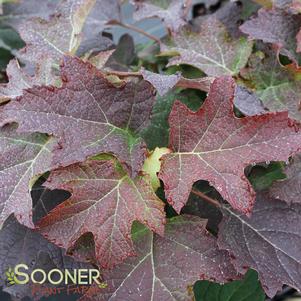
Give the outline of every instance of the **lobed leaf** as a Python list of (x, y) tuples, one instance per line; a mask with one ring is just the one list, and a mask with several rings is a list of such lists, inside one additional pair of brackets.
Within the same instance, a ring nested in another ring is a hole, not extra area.
[(157, 17), (161, 19), (169, 30), (173, 32), (177, 32), (180, 28), (186, 24), (186, 20), (189, 9), (191, 5), (191, 2), (186, 0), (146, 0), (142, 1), (136, 0), (132, 0), (132, 3), (136, 5), (136, 10), (134, 13), (133, 17), (135, 20), (139, 20), (147, 18)]
[(136, 82), (122, 82), (121, 87), (116, 87), (107, 80), (103, 74), (90, 64), (73, 57), (65, 57), (64, 64), (61, 68), (62, 87), (58, 88), (51, 86), (34, 87), (25, 91), (21, 97), (7, 104), (1, 113), (0, 119), (2, 124), (14, 121), (19, 123), (19, 131), (26, 132), (38, 132), (52, 134), (58, 138), (59, 148), (54, 150), (53, 159), (53, 166), (66, 166), (73, 163), (84, 161), (87, 157), (103, 153), (110, 153), (116, 155), (135, 176), (143, 164), (145, 153), (145, 143), (136, 136), (148, 121), (154, 100), (154, 91), (151, 85), (144, 81)]
[(44, 61), (48, 60), (53, 63), (59, 64), (62, 57), (66, 54), (74, 54), (80, 45), (81, 37), (81, 32), (85, 21), (96, 0), (63, 0), (57, 8), (55, 14), (48, 20), (37, 18), (32, 19), (21, 24), (20, 29), (19, 28), (22, 39), (26, 42), (26, 46), (21, 52), (20, 57), (27, 61), (34, 62)]
[(208, 96), (201, 109), (196, 112), (192, 112), (183, 104), (176, 102), (169, 117), (170, 131), (170, 145), (174, 152), (163, 157), (162, 169), (159, 176), (164, 183), (165, 191), (168, 202), (179, 212), (187, 200), (193, 183), (199, 180), (206, 180), (236, 209), (247, 214), (251, 213), (256, 194), (244, 174), (244, 170), (248, 165), (268, 161), (285, 161), (296, 152), (300, 151), (301, 137), (299, 130), (300, 125), (288, 118), (287, 112), (269, 113), (241, 118), (235, 117), (233, 111), (233, 100), (236, 87), (232, 78), (222, 77), (214, 81)]
[(9, 79), (9, 84), (0, 84), (0, 103), (10, 100), (22, 95), (24, 89), (31, 88), (36, 85), (51, 84), (55, 84), (55, 78), (51, 72), (51, 67), (47, 64), (40, 65), (35, 75), (36, 76), (29, 76), (20, 66), (17, 60), (11, 60), (8, 65), (6, 71), (7, 75)]
[(51, 168), (51, 152), (56, 144), (54, 139), (42, 134), (21, 134), (16, 131), (16, 124), (3, 126), (0, 131), (0, 180), (1, 184), (0, 193), (0, 229), (5, 220), (13, 213), (20, 223), (28, 227), (33, 228), (32, 217), (32, 201), (30, 193), (31, 186), (30, 182), (34, 176), (41, 174), (47, 171)]
[(171, 58), (168, 66), (180, 64), (186, 64), (194, 66), (205, 72), (208, 76), (235, 75), (239, 73), (240, 69), (245, 66), (252, 51), (252, 43), (243, 37), (235, 40), (230, 37), (229, 36), (223, 24), (215, 18), (208, 18), (202, 22), (200, 32), (196, 33), (186, 29), (184, 29), (174, 36), (173, 40), (174, 46), (166, 46), (163, 50), (179, 53), (179, 57)]
[(264, 194), (259, 194), (251, 218), (245, 216), (228, 207), (224, 207), (223, 212), (224, 218), (220, 226), (218, 242), (219, 247), (227, 250), (233, 254), (232, 261), (239, 273), (244, 273), (245, 269), (250, 267), (257, 270), (259, 277), (264, 289), (269, 296), (274, 296), (277, 291), (281, 289), (283, 284), (287, 284), (300, 290), (301, 284), (300, 266), (301, 262), (300, 254), (301, 242), (300, 235), (301, 217), (299, 204), (295, 204), (290, 206), (284, 202), (270, 198)]
[(142, 177), (131, 179), (114, 160), (89, 160), (83, 163), (52, 171), (46, 187), (66, 190), (72, 192), (72, 197), (54, 209), (38, 223), (40, 233), (55, 243), (69, 249), (83, 234), (90, 232), (94, 235), (96, 255), (99, 265), (104, 268), (110, 268), (123, 261), (126, 257), (135, 255), (130, 235), (132, 222), (136, 219), (161, 235), (163, 235), (165, 218), (163, 202), (154, 194), (149, 180)]
[(286, 180), (275, 182), (274, 185), (270, 189), (270, 193), (274, 198), (284, 200), (289, 204), (294, 203), (300, 203), (301, 181), (301, 156), (296, 154), (293, 158), (291, 163), (285, 168), (285, 172), (287, 176)]
[(174, 300), (189, 301), (192, 297), (188, 287), (193, 285), (195, 281), (201, 277), (205, 279), (213, 279), (223, 282), (238, 277), (230, 262), (229, 256), (227, 252), (221, 251), (217, 248), (216, 239), (205, 230), (206, 221), (197, 217), (186, 215), (171, 219), (166, 226), (166, 232), (164, 238), (152, 233), (145, 228), (137, 226), (133, 233), (133, 238), (137, 252), (137, 258), (131, 258), (111, 271), (104, 271), (103, 277), (108, 285), (107, 288), (101, 290), (97, 296), (86, 296), (80, 300), (103, 300), (118, 301), (124, 300), (125, 296), (130, 296), (132, 300), (143, 300), (147, 301), (160, 300)]
[(275, 44), (279, 50), (282, 55), (288, 56), (292, 60), (298, 64), (300, 63), (300, 57), (298, 53), (297, 46), (298, 48), (296, 37), (300, 29), (301, 25), (301, 17), (298, 15), (290, 15), (283, 11), (277, 9), (273, 10), (260, 9), (258, 12), (258, 16), (253, 18), (250, 20), (245, 22), (240, 28), (242, 32), (248, 35), (253, 39), (263, 40), (263, 42)]
[(301, 91), (301, 82), (299, 76), (300, 71), (291, 65), (287, 66), (281, 66), (277, 60), (275, 52), (268, 48), (264, 48), (264, 52), (259, 52), (252, 55), (249, 60), (248, 67), (242, 72), (242, 76), (249, 81), (249, 85), (253, 86), (256, 94), (262, 101), (265, 107), (266, 107), (271, 111), (288, 111), (290, 117), (301, 121), (300, 104), (300, 99), (299, 95)]

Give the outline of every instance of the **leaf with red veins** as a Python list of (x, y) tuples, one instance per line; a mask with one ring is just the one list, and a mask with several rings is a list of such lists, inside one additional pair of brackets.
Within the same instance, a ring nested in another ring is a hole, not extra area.
[(253, 39), (261, 40), (266, 43), (271, 43), (277, 46), (281, 54), (288, 56), (292, 60), (298, 64), (301, 64), (301, 58), (297, 51), (297, 35), (301, 27), (301, 15), (291, 15), (281, 10), (272, 10), (260, 9), (258, 12), (258, 16), (253, 18), (250, 20), (245, 22), (240, 28), (241, 31), (246, 34)]
[(301, 208), (299, 204), (288, 205), (284, 202), (270, 198), (266, 195), (259, 193), (251, 218), (249, 218), (235, 211), (227, 206), (223, 207), (223, 220), (219, 227), (218, 244), (221, 249), (228, 250), (232, 255), (232, 261), (238, 272), (244, 273), (248, 267), (257, 270), (261, 282), (268, 296), (273, 297), (279, 289), (280, 291), (284, 283), (299, 290), (301, 289), (301, 275), (300, 271), (301, 267), (301, 238), (300, 234), (301, 220)]
[(122, 169), (115, 159), (107, 160), (91, 160), (52, 171), (46, 187), (53, 189), (62, 189), (72, 192), (72, 197), (55, 208), (44, 218), (38, 224), (41, 233), (50, 240), (67, 249), (73, 246), (76, 241), (87, 232), (91, 232), (94, 236), (96, 253), (96, 257), (101, 267), (110, 268), (123, 261), (126, 257), (135, 255), (130, 235), (133, 221), (137, 220), (144, 224), (161, 235), (163, 235), (165, 219), (164, 204), (155, 194), (148, 179), (142, 177), (130, 178)]
[(274, 198), (284, 200), (289, 204), (294, 203), (301, 203), (301, 197), (300, 199), (301, 191), (301, 155), (297, 155), (293, 157), (293, 158), (291, 163), (285, 168), (285, 172), (287, 176), (287, 179), (280, 181), (275, 182), (270, 189), (270, 193)]
[(221, 22), (214, 18), (209, 18), (203, 21), (199, 33), (193, 32), (186, 28), (183, 29), (173, 37), (173, 45), (169, 46), (162, 46), (162, 55), (164, 51), (177, 53), (180, 55), (170, 59), (168, 66), (171, 66), (179, 64), (188, 64), (200, 69), (209, 76), (236, 75), (245, 66), (252, 51), (253, 43), (244, 37), (235, 40), (230, 37), (225, 27)]
[(54, 139), (42, 134), (22, 134), (16, 133), (16, 125), (6, 125), (0, 129), (0, 181), (1, 185), (0, 190), (0, 229), (4, 222), (10, 215), (14, 213), (18, 221), (25, 226), (33, 228), (32, 217), (32, 201), (30, 193), (31, 186), (30, 183), (31, 179), (38, 174), (42, 174), (51, 168), (51, 152), (56, 144)]
[(172, 31), (172, 32), (176, 32), (183, 26), (187, 23), (186, 19), (190, 9), (192, 2), (189, 0), (162, 0), (164, 1), (148, 0), (140, 1), (136, 0), (132, 0), (132, 3), (136, 6), (136, 10), (133, 15), (133, 18), (138, 21), (143, 19), (157, 17), (161, 19), (168, 29)]
[(154, 90), (150, 84), (144, 81), (123, 83), (122, 87), (116, 87), (107, 80), (102, 73), (90, 64), (84, 62), (79, 59), (67, 56), (61, 69), (62, 87), (58, 88), (50, 86), (35, 87), (24, 92), (22, 96), (8, 103), (0, 114), (1, 124), (14, 121), (19, 123), (19, 132), (38, 132), (52, 134), (59, 138), (60, 147), (54, 151), (53, 166), (64, 166), (84, 160), (88, 157), (102, 153), (110, 153), (116, 155), (134, 175), (140, 170), (144, 160), (146, 149), (145, 143), (137, 135), (148, 121), (154, 101)]
[(190, 110), (180, 102), (176, 102), (169, 117), (170, 131), (170, 146), (175, 152), (164, 156), (163, 163), (159, 176), (163, 181), (168, 202), (179, 212), (187, 201), (193, 183), (199, 180), (206, 180), (217, 189), (224, 199), (228, 201), (233, 207), (247, 214), (251, 212), (255, 199), (255, 193), (244, 173), (244, 168), (253, 163), (268, 161), (285, 161), (290, 156), (301, 149), (301, 135), (299, 131), (299, 125), (289, 118), (287, 112), (271, 113), (240, 118), (235, 117), (233, 111), (233, 101), (236, 87), (232, 78), (228, 77), (222, 77), (213, 82), (209, 95), (201, 108), (196, 113)]
[(36, 72), (35, 76), (29, 76), (19, 65), (18, 61), (14, 59), (10, 61), (7, 67), (6, 72), (9, 79), (9, 83), (0, 85), (0, 104), (9, 100), (17, 97), (21, 95), (24, 89), (30, 88), (36, 85), (49, 84), (54, 83), (54, 78), (51, 74), (50, 66), (46, 64), (40, 65)]
[(167, 223), (165, 236), (161, 237), (151, 232), (140, 225), (136, 225), (132, 235), (137, 253), (137, 257), (133, 258), (129, 258), (126, 262), (116, 267), (112, 270), (103, 271), (103, 280), (107, 283), (107, 287), (100, 290), (96, 296), (95, 291), (92, 287), (89, 298), (89, 292), (79, 300), (107, 301), (121, 301), (125, 300), (125, 296), (131, 296), (131, 301), (150, 301), (159, 300), (174, 301), (176, 300), (187, 301), (193, 300), (189, 289), (198, 279), (211, 279), (222, 283), (237, 278), (237, 274), (231, 263), (230, 258), (228, 253), (218, 249), (215, 237), (210, 234), (206, 229), (206, 221), (195, 216), (184, 215), (173, 218)]

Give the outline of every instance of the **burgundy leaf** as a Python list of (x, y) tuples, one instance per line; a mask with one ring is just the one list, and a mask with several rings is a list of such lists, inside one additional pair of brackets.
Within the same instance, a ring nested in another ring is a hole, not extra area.
[(299, 0), (253, 0), (256, 2), (268, 8), (275, 7), (273, 8), (278, 8), (284, 10), (285, 10), (290, 13), (299, 13), (301, 10), (301, 4)]
[(3, 13), (5, 16), (5, 18), (1, 19), (1, 22), (14, 28), (17, 30), (22, 22), (26, 21), (34, 17), (39, 17), (44, 19), (48, 19), (50, 15), (54, 13), (57, 5), (60, 1), (58, 0), (20, 0), (18, 1), (10, 1), (13, 3), (4, 3), (3, 8)]
[(22, 224), (28, 227), (33, 227), (32, 218), (32, 201), (30, 193), (30, 182), (33, 177), (47, 171), (51, 168), (51, 152), (56, 144), (54, 139), (42, 134), (22, 134), (16, 133), (16, 125), (7, 125), (0, 129), (0, 181), (1, 185), (0, 190), (0, 227), (9, 216), (14, 213), (18, 221)]
[[(237, 1), (233, 2), (228, 2), (222, 3), (220, 8), (215, 12), (211, 14), (202, 15), (192, 20), (192, 25), (198, 29), (201, 28), (203, 21), (208, 18), (215, 18), (221, 22), (225, 26), (227, 30), (233, 38), (239, 38), (243, 33), (239, 30), (239, 26), (243, 19), (247, 17), (242, 14), (245, 12), (244, 8), (245, 4), (241, 1)], [(257, 6), (256, 5), (251, 3), (251, 5)]]
[[(55, 288), (48, 281), (43, 285), (39, 285), (41, 291), (34, 293), (32, 289), (32, 282), (22, 285), (18, 285), (8, 286), (2, 277), (9, 268), (13, 268), (19, 263), (25, 264), (29, 267), (28, 274), (35, 269), (43, 269), (46, 273), (52, 269), (56, 268), (61, 269), (81, 269), (93, 268), (90, 264), (75, 262), (73, 258), (65, 255), (65, 250), (60, 248), (49, 242), (41, 235), (35, 231), (19, 224), (12, 215), (4, 224), (0, 232), (0, 286), (2, 286), (4, 291), (20, 299), (26, 296), (38, 300), (43, 297), (46, 292), (42, 290), (43, 286), (50, 288)], [(34, 207), (33, 213), (34, 219), (38, 216), (44, 215), (47, 211), (46, 207), (50, 205), (52, 200), (61, 201), (65, 199), (66, 193), (63, 191), (55, 191), (43, 190), (37, 201), (33, 198), (37, 203)]]
[(54, 209), (44, 218), (38, 224), (41, 233), (57, 244), (61, 245), (67, 249), (73, 246), (76, 241), (87, 232), (91, 232), (94, 236), (97, 260), (100, 265), (105, 268), (111, 267), (123, 261), (126, 257), (135, 255), (130, 237), (132, 224), (135, 219), (139, 221), (163, 236), (165, 218), (164, 213), (164, 204), (153, 192), (150, 182), (142, 177), (138, 177), (133, 180), (124, 172), (116, 161), (112, 160), (92, 160), (53, 171), (46, 186), (52, 189), (57, 188), (72, 192), (72, 197)]
[(272, 297), (276, 294), (277, 290), (281, 290), (283, 283), (300, 290), (301, 288), (301, 276), (300, 272), (301, 264), (301, 239), (300, 235), (301, 219), (301, 208), (299, 204), (295, 204), (290, 206), (281, 201), (268, 198), (267, 195), (259, 195), (251, 217), (251, 219), (235, 211), (229, 207), (224, 207), (223, 212), (224, 218), (219, 228), (218, 244), (220, 248), (230, 251), (233, 255), (233, 263), (239, 273), (244, 273), (247, 268), (252, 268), (258, 271), (260, 280), (267, 294)]
[(220, 282), (224, 282), (238, 277), (230, 262), (229, 256), (227, 252), (221, 251), (217, 248), (216, 238), (208, 233), (205, 228), (207, 222), (195, 216), (184, 215), (171, 219), (166, 226), (166, 233), (164, 238), (152, 233), (143, 227), (137, 226), (133, 234), (133, 238), (138, 255), (136, 258), (131, 258), (111, 271), (104, 271), (103, 278), (108, 285), (106, 289), (101, 289), (97, 295), (89, 298), (88, 294), (80, 300), (107, 301), (121, 301), (125, 300), (125, 296), (130, 296), (131, 300), (136, 301), (146, 301), (161, 300), (172, 301), (176, 300), (186, 301), (193, 300), (189, 289), (197, 279), (214, 279)]
[(60, 88), (49, 86), (36, 87), (26, 90), (21, 97), (7, 104), (0, 116), (1, 124), (14, 121), (19, 123), (19, 132), (38, 132), (52, 134), (59, 138), (60, 149), (54, 151), (53, 165), (66, 165), (85, 160), (89, 156), (95, 155), (99, 153), (111, 153), (117, 156), (134, 174), (139, 171), (145, 157), (145, 145), (141, 140), (133, 135), (137, 134), (148, 121), (154, 100), (154, 91), (151, 85), (143, 80), (138, 83), (128, 82), (117, 88), (106, 79), (95, 67), (76, 58), (65, 57), (65, 62), (61, 69), (61, 77), (64, 85)]
[(22, 38), (26, 43), (26, 47), (22, 50), (21, 49), (20, 57), (26, 61), (34, 62), (45, 61), (49, 60), (50, 62), (58, 64), (65, 54), (74, 54), (79, 46), (81, 39), (81, 32), (85, 21), (90, 11), (95, 3), (95, 0), (63, 0), (57, 8), (55, 15), (54, 13), (48, 21), (40, 18), (34, 18), (22, 23), (19, 30)]
[(300, 203), (301, 201), (300, 195), (301, 195), (301, 155), (296, 155), (292, 160), (292, 162), (286, 167), (285, 172), (287, 176), (286, 180), (275, 182), (270, 189), (270, 193), (274, 198), (284, 200), (288, 203)]
[(51, 74), (50, 66), (46, 64), (40, 65), (34, 77), (28, 75), (20, 66), (16, 59), (10, 61), (7, 67), (6, 72), (8, 76), (9, 80), (9, 84), (0, 84), (0, 103), (4, 102), (11, 99), (15, 98), (18, 96), (22, 95), (23, 89), (27, 89), (32, 87), (36, 85), (49, 84), (54, 84), (54, 78)]
[(162, 169), (159, 176), (163, 181), (168, 202), (179, 212), (187, 200), (193, 183), (199, 180), (206, 180), (235, 208), (247, 214), (251, 212), (255, 199), (255, 193), (244, 174), (244, 169), (251, 164), (267, 161), (287, 160), (290, 156), (301, 149), (301, 135), (298, 131), (300, 126), (294, 121), (288, 118), (287, 112), (271, 113), (241, 118), (236, 118), (233, 113), (233, 102), (236, 89), (233, 78), (225, 77), (215, 80), (205, 102), (199, 111), (193, 112), (180, 102), (175, 103), (169, 118), (170, 129), (170, 145), (174, 152), (163, 157)]
[(156, 89), (159, 95), (162, 96), (164, 95), (170, 90), (178, 83), (181, 78), (181, 74), (180, 73), (169, 75), (159, 74), (143, 69), (140, 70), (140, 71), (144, 79), (145, 80), (151, 83)]
[(177, 32), (180, 28), (186, 24), (186, 19), (189, 9), (191, 5), (191, 1), (187, 0), (162, 0), (164, 1), (146, 0), (141, 1), (139, 0), (132, 0), (133, 4), (137, 5), (136, 6), (136, 10), (133, 16), (135, 20), (139, 20), (147, 18), (157, 17), (161, 19), (164, 23), (168, 29), (169, 29), (173, 32)]
[(259, 114), (266, 113), (267, 111), (264, 107), (261, 101), (256, 95), (257, 94), (253, 93), (244, 87), (242, 86), (237, 86), (235, 94), (234, 104), (236, 108), (238, 108), (244, 115), (249, 116), (257, 115)]
[(265, 47), (262, 52), (259, 52), (251, 55), (247, 68), (241, 72), (242, 77), (247, 80), (250, 86), (254, 87), (254, 92), (262, 101), (265, 107), (272, 111), (288, 111), (291, 118), (301, 121), (300, 103), (301, 83), (299, 76), (300, 71), (291, 65), (287, 66), (281, 66), (274, 51), (272, 49)]
[(279, 49), (280, 53), (287, 56), (298, 64), (300, 63), (300, 57), (297, 53), (297, 41), (296, 37), (301, 27), (301, 17), (298, 15), (291, 15), (283, 11), (279, 10), (272, 10), (260, 9), (258, 12), (258, 16), (251, 19), (252, 20), (247, 21), (240, 27), (241, 31), (249, 35), (253, 39), (263, 40), (263, 42), (275, 44)]
[(171, 59), (168, 66), (180, 64), (186, 64), (194, 66), (202, 70), (209, 76), (234, 75), (238, 73), (246, 64), (249, 57), (252, 51), (252, 43), (243, 37), (234, 41), (227, 32), (223, 24), (215, 18), (208, 18), (203, 22), (199, 33), (192, 32), (186, 28), (181, 30), (173, 39), (174, 46), (164, 46), (162, 50), (168, 53), (172, 52), (178, 53), (180, 57), (175, 57)]

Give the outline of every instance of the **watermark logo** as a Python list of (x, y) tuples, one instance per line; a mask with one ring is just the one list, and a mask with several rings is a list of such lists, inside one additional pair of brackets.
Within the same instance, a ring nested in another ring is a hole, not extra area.
[(15, 276), (15, 274), (11, 268), (10, 268), (5, 272), (6, 278), (7, 276), (7, 281), (10, 285), (19, 284), (18, 280)]
[(31, 285), (33, 295), (37, 294), (54, 295), (60, 294), (64, 292), (69, 296), (71, 293), (76, 294), (97, 293), (97, 290), (106, 288), (108, 284), (102, 281), (100, 273), (98, 269), (57, 269), (57, 268), (46, 271), (40, 268), (32, 270), (25, 264), (18, 264), (12, 269), (10, 266), (5, 273), (8, 285)]

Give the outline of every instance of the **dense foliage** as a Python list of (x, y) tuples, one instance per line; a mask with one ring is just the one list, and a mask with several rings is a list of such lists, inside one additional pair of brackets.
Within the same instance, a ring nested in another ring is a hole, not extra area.
[[(301, 291), (301, 210), (300, 203), (301, 181), (301, 70), (301, 2), (297, 0), (286, 1), (150, 0), (29, 0), (11, 1), (1, 1), (0, 30), (0, 65), (2, 78), (0, 92), (0, 287), (14, 298), (29, 297), (39, 301), (43, 296), (32, 292), (32, 286), (6, 282), (5, 272), (19, 263), (26, 263), (33, 269), (97, 267), (101, 270), (103, 285), (78, 296), (79, 300), (119, 301), (204, 300), (213, 301), (262, 300), (276, 295), (285, 285)], [(160, 28), (160, 32), (150, 32), (156, 27)]]

